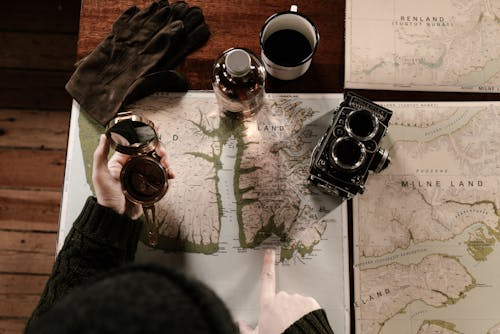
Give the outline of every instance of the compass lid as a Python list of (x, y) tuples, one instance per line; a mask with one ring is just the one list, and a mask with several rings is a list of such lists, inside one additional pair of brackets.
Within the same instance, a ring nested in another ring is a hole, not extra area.
[(119, 113), (117, 117), (111, 120), (106, 127), (106, 134), (109, 140), (112, 148), (121, 153), (133, 156), (147, 154), (155, 149), (159, 142), (158, 136), (153, 123), (145, 117), (133, 114), (129, 112), (122, 113)]

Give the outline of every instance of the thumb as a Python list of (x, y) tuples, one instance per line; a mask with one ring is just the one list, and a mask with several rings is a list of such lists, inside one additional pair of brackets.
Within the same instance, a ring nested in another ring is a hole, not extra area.
[(251, 325), (247, 323), (247, 322), (243, 320), (240, 320), (236, 323), (238, 324), (239, 332), (241, 334), (257, 334), (258, 332), (258, 327), (255, 328), (255, 329), (251, 327)]
[(107, 170), (107, 156), (109, 152), (109, 146), (107, 137), (103, 134), (100, 137), (98, 146), (94, 152), (93, 159), (93, 174), (97, 174), (101, 172), (102, 171)]

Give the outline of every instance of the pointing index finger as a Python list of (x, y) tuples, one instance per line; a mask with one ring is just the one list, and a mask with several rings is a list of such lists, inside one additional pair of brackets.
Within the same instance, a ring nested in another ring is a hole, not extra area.
[(266, 249), (264, 255), (262, 271), (261, 278), (261, 303), (265, 303), (268, 299), (274, 298), (275, 294), (276, 285), (275, 278), (275, 249)]

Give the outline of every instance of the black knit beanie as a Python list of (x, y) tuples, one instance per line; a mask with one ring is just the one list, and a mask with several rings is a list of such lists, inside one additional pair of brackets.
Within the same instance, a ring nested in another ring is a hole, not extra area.
[(28, 333), (48, 334), (69, 333), (75, 334), (84, 333), (118, 333), (122, 334), (143, 333), (198, 333), (239, 333), (228, 310), (221, 300), (208, 287), (197, 281), (188, 279), (181, 274), (157, 265), (130, 265), (114, 271), (89, 285), (75, 289), (32, 325)]

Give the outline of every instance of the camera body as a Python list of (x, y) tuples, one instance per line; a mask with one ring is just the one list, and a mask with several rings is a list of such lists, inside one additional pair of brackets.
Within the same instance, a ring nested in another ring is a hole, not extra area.
[(313, 151), (310, 163), (310, 170), (309, 181), (329, 193), (336, 194), (342, 197), (349, 198), (364, 192), (365, 184), (370, 171), (377, 173), (386, 168), (390, 162), (388, 152), (379, 146), (381, 140), (386, 134), (392, 111), (349, 91), (344, 100), (334, 112), (332, 121), (325, 134), (319, 141)]

